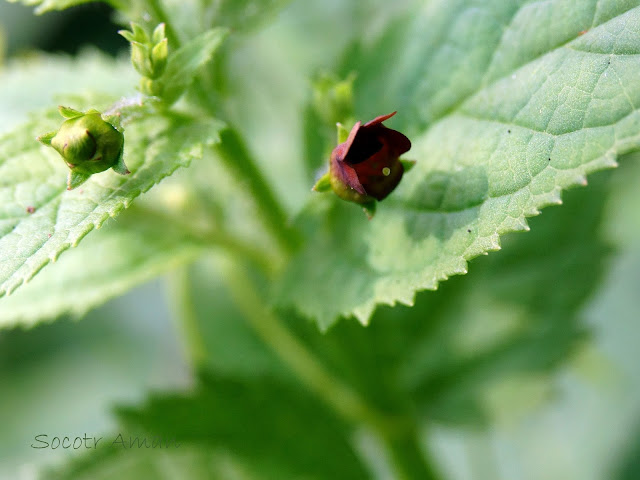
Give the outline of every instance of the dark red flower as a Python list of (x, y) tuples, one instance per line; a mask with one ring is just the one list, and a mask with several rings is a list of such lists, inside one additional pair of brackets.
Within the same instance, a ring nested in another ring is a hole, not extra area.
[(354, 125), (346, 141), (335, 148), (332, 153), (330, 161), (330, 176), (332, 188), (337, 195), (346, 200), (358, 203), (369, 203), (374, 199), (380, 201), (389, 195), (399, 183), (404, 173), (404, 167), (398, 158), (411, 148), (411, 142), (406, 136), (399, 132), (385, 127), (382, 122), (392, 117), (396, 112), (380, 116), (363, 125), (359, 121)]

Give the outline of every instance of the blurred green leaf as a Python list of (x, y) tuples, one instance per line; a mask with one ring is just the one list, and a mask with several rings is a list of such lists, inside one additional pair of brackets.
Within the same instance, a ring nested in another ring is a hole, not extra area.
[[(150, 478), (159, 470), (170, 468), (180, 473), (181, 478), (252, 478), (271, 479), (294, 478), (366, 478), (366, 473), (348, 440), (349, 430), (315, 399), (304, 392), (272, 380), (258, 380), (241, 382), (216, 376), (204, 376), (193, 394), (158, 396), (153, 397), (142, 407), (117, 410), (122, 428), (109, 441), (120, 433), (128, 446), (130, 437), (148, 438), (150, 444), (152, 437), (175, 440), (180, 446), (167, 449), (124, 449), (119, 445), (88, 456), (47, 477), (51, 479), (64, 479), (93, 478), (107, 474), (121, 478)], [(193, 460), (184, 461), (185, 456)]]
[(238, 308), (234, 303), (224, 282), (218, 257), (207, 256), (187, 268), (186, 283), (182, 289), (186, 298), (178, 299), (180, 303), (186, 303), (196, 320), (198, 333), (206, 354), (203, 366), (219, 375), (236, 378), (274, 377), (291, 380), (291, 374), (277, 356), (265, 346), (257, 335), (246, 322)]
[[(620, 453), (615, 454), (616, 464), (612, 470), (608, 477), (614, 480), (637, 480), (640, 476), (640, 434), (637, 427), (626, 440), (626, 445), (622, 448)], [(627, 422), (625, 422), (625, 427), (628, 427)]]
[(17, 325), (29, 326), (42, 319), (53, 319), (65, 313), (80, 316), (109, 299), (124, 293), (131, 288), (177, 266), (194, 259), (204, 248), (187, 232), (178, 228), (167, 228), (166, 222), (134, 208), (121, 216), (117, 222), (108, 222), (99, 235), (91, 236), (77, 248), (71, 250), (30, 282), (13, 294), (0, 299), (0, 329)]
[[(536, 215), (542, 207), (560, 202), (560, 190), (584, 182), (587, 173), (613, 166), (618, 155), (638, 149), (640, 141), (640, 84), (636, 59), (640, 8), (631, 8), (636, 2), (593, 4), (585, 10), (580, 2), (486, 2), (481, 9), (470, 2), (431, 2), (411, 19), (398, 23), (382, 37), (388, 40), (359, 53), (385, 68), (358, 74), (355, 90), (360, 99), (369, 99), (365, 112), (372, 116), (400, 110), (396, 117), (414, 144), (407, 156), (418, 161), (393, 195), (380, 204), (376, 217), (368, 223), (358, 208), (315, 197), (297, 221), (306, 233), (307, 243), (282, 278), (277, 293), (280, 305), (291, 306), (326, 329), (340, 316), (354, 316), (366, 324), (377, 304), (413, 303), (416, 290), (437, 289), (438, 283), (452, 275), (467, 273), (467, 260), (499, 248), (499, 235), (528, 229), (525, 217)], [(564, 7), (566, 21), (550, 22)], [(532, 28), (528, 19), (535, 18), (534, 25), (545, 22), (545, 28)], [(371, 98), (384, 98), (384, 102), (370, 102)], [(552, 40), (539, 42), (541, 34)]]
[(132, 87), (136, 81), (136, 73), (133, 69), (129, 60), (124, 58), (113, 59), (94, 49), (85, 49), (75, 57), (59, 54), (42, 54), (32, 53), (22, 57), (10, 58), (0, 71), (0, 82), (3, 86), (0, 90), (0, 132), (4, 132), (26, 121), (28, 113), (51, 107), (55, 103), (60, 103), (60, 93), (86, 93), (97, 92), (118, 98), (132, 93)]
[[(97, 0), (7, 0), (12, 3), (20, 3), (26, 6), (36, 6), (35, 13), (38, 14), (42, 14), (50, 11), (59, 10), (63, 10), (78, 5), (93, 2)], [(100, 0), (111, 5), (116, 8), (122, 4), (119, 0)]]
[(604, 227), (607, 240), (620, 249), (628, 250), (636, 248), (640, 243), (640, 209), (634, 208), (638, 203), (637, 197), (638, 193), (638, 184), (640, 177), (640, 153), (633, 153), (623, 158), (624, 166), (622, 172), (613, 178), (612, 193), (608, 201), (604, 218), (605, 223)]
[(210, 61), (214, 54), (225, 38), (227, 34), (227, 30), (223, 28), (215, 28), (204, 33), (190, 41), (170, 55), (162, 80), (164, 84), (163, 98), (170, 104), (176, 101), (189, 86), (200, 69)]
[(292, 0), (223, 0), (207, 6), (203, 13), (212, 25), (228, 27), (236, 31), (247, 31), (255, 28), (261, 25), (286, 5)]

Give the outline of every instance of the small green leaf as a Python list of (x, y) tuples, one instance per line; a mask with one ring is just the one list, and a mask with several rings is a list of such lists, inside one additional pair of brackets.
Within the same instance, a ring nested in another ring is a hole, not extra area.
[(345, 142), (348, 138), (350, 131), (350, 130), (346, 128), (343, 124), (339, 123), (336, 124), (337, 132), (337, 144), (341, 144)]
[(70, 107), (66, 107), (62, 105), (58, 107), (59, 112), (61, 116), (67, 119), (71, 119), (84, 115), (84, 113), (80, 111), (74, 109)]
[(131, 22), (131, 26), (134, 38), (137, 42), (145, 45), (149, 43), (150, 39), (144, 27), (135, 22)]
[(151, 42), (154, 46), (165, 40), (166, 35), (165, 34), (165, 24), (161, 23), (157, 25), (152, 34)]
[(135, 36), (131, 31), (125, 30), (118, 30), (120, 31), (116, 32), (128, 41), (132, 43), (137, 41)]
[(72, 171), (69, 171), (67, 179), (67, 190), (72, 190), (83, 184), (87, 180), (92, 176), (90, 175)]
[(416, 162), (415, 160), (411, 160), (403, 159), (401, 157), (400, 161), (402, 164), (404, 168), (404, 172), (406, 173), (408, 172), (415, 166)]
[(215, 52), (227, 35), (227, 30), (222, 28), (215, 28), (204, 33), (187, 43), (170, 55), (163, 78), (164, 82), (164, 88), (163, 97), (170, 104), (176, 101), (184, 92), (192, 82), (199, 69), (209, 62), (213, 56)]
[(369, 202), (364, 204), (363, 203), (362, 207), (368, 219), (371, 220), (374, 216), (377, 210), (377, 203), (375, 202)]
[(329, 172), (328, 172), (323, 175), (318, 180), (312, 189), (313, 190), (320, 193), (331, 191), (331, 182)]
[(45, 145), (50, 146), (51, 144), (52, 139), (56, 136), (57, 132), (58, 131), (54, 131), (38, 136), (37, 139), (38, 141)]

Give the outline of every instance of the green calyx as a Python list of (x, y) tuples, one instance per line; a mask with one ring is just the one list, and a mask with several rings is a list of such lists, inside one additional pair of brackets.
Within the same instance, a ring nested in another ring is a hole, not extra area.
[(93, 174), (105, 171), (110, 168), (123, 175), (130, 173), (123, 161), (124, 134), (104, 118), (98, 110), (90, 110), (84, 113), (70, 108), (60, 106), (59, 111), (65, 120), (58, 131), (45, 134), (37, 138), (40, 142), (53, 148), (60, 154), (71, 171), (68, 180), (68, 190), (73, 189), (85, 181)]

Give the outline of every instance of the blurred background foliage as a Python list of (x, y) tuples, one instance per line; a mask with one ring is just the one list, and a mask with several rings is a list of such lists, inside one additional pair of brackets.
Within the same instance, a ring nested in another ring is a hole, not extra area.
[[(379, 308), (367, 329), (353, 321), (342, 321), (324, 335), (313, 325), (289, 311), (286, 324), (335, 377), (350, 385), (380, 411), (415, 418), (424, 452), (429, 451), (443, 479), (593, 480), (639, 478), (640, 398), (639, 353), (640, 215), (637, 210), (640, 155), (629, 155), (618, 170), (590, 176), (590, 187), (566, 192), (563, 206), (551, 208), (530, 221), (531, 233), (505, 236), (502, 251), (473, 261), (467, 275), (444, 282), (437, 292), (419, 293), (415, 307)], [(211, 255), (167, 279), (155, 280), (90, 312), (81, 321), (65, 318), (28, 329), (0, 330), (0, 478), (34, 478), (40, 466), (67, 462), (72, 453), (28, 448), (36, 434), (63, 435), (91, 434), (137, 428), (157, 434), (173, 434), (200, 445), (162, 460), (190, 478), (292, 477), (312, 467), (323, 478), (390, 477), (375, 436), (344, 425), (300, 387), (289, 367), (255, 335), (220, 279), (226, 268), (224, 259)], [(228, 84), (212, 77), (216, 89), (230, 97), (221, 107), (252, 135), (249, 143), (260, 146), (268, 157), (309, 159), (310, 125), (300, 126), (299, 138), (306, 128), (307, 145), (290, 141), (265, 121), (277, 105), (282, 124), (294, 124), (301, 111), (308, 111), (310, 81), (319, 65), (337, 64), (351, 40), (344, 27), (366, 22), (367, 8), (355, 2), (326, 1), (312, 24), (299, 23), (304, 3), (297, 1), (274, 17), (271, 24), (238, 41)], [(0, 2), (0, 21), (5, 67), (0, 66), (0, 85), (30, 94), (0, 108), (0, 132), (22, 121), (32, 109), (50, 104), (54, 89), (33, 94), (13, 65), (48, 62), (33, 51), (88, 55), (96, 46), (117, 58), (128, 54), (107, 6), (95, 3), (35, 18), (26, 7)], [(187, 302), (202, 339), (205, 371), (193, 373), (183, 340), (190, 336), (171, 320)], [(118, 470), (119, 453), (103, 452), (86, 464), (77, 457), (60, 478), (91, 478), (105, 463)], [(259, 445), (248, 444), (234, 433), (243, 420), (264, 436)], [(138, 478), (156, 460), (141, 457), (118, 478)], [(299, 193), (288, 197), (292, 202), (306, 194), (307, 182), (292, 182)], [(310, 444), (327, 452), (311, 452), (303, 440), (304, 434), (317, 436)], [(188, 287), (176, 288), (176, 275), (187, 279)], [(285, 53), (277, 46), (285, 42), (293, 47)], [(208, 449), (217, 452), (214, 470)], [(291, 175), (306, 178), (302, 170)]]

